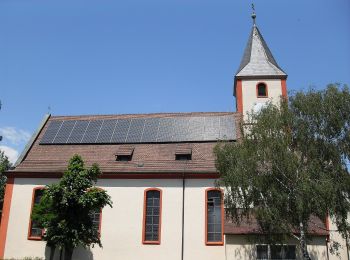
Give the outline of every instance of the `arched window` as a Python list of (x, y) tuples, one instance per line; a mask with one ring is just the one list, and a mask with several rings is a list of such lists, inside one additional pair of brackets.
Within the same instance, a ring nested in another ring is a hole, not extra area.
[[(92, 221), (93, 227), (98, 233), (99, 237), (101, 237), (101, 230), (102, 212), (102, 208), (95, 210), (89, 214)], [(94, 187), (100, 191), (103, 191), (103, 189), (98, 187)], [(89, 192), (92, 189), (88, 189)]]
[(102, 213), (102, 209), (101, 209), (94, 211), (90, 216), (92, 220), (93, 224), (93, 228), (97, 231), (99, 236), (101, 236), (101, 223)]
[(144, 195), (144, 208), (143, 227), (142, 242), (145, 244), (160, 244), (161, 230), (161, 218), (162, 196), (162, 192), (160, 189), (153, 188), (145, 190)]
[(264, 98), (268, 97), (268, 89), (266, 84), (261, 82), (259, 84), (258, 82), (256, 89), (257, 87), (257, 97), (264, 97)]
[(206, 223), (205, 221), (206, 227), (206, 245), (223, 245), (223, 218), (224, 214), (223, 210), (223, 198), (222, 191), (219, 189), (212, 188), (206, 190)]
[(37, 187), (33, 189), (32, 201), (30, 217), (28, 233), (28, 239), (33, 240), (41, 240), (42, 238), (43, 232), (43, 228), (37, 223), (31, 219), (32, 213), (34, 206), (38, 204), (40, 201), (43, 195), (44, 189), (44, 187)]

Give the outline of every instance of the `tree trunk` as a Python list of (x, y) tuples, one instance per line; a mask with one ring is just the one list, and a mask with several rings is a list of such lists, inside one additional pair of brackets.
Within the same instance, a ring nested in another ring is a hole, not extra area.
[(305, 229), (304, 225), (301, 221), (300, 223), (300, 246), (302, 254), (303, 259), (307, 260), (311, 260), (311, 259), (308, 253), (306, 240)]
[(72, 258), (73, 252), (73, 248), (67, 247), (65, 247), (64, 254), (64, 260), (71, 260)]
[(59, 259), (62, 260), (62, 254), (63, 250), (64, 249), (60, 248), (60, 254)]

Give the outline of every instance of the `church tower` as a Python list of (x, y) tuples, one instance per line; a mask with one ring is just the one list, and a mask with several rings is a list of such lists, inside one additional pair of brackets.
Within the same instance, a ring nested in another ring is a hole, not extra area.
[(286, 81), (287, 75), (278, 65), (266, 43), (261, 34), (255, 22), (256, 16), (254, 11), (252, 15), (253, 21), (253, 27), (247, 43), (241, 63), (235, 76), (234, 87), (234, 95), (236, 98), (236, 111), (242, 113), (245, 119), (248, 112), (257, 111), (268, 101), (277, 102), (279, 101), (281, 96), (287, 97)]

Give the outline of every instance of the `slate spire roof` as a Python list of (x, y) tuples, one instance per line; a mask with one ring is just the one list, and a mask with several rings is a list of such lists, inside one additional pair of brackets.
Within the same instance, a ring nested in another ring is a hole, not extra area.
[(252, 77), (261, 76), (281, 78), (286, 78), (287, 74), (281, 69), (274, 58), (263, 37), (255, 23), (254, 23), (247, 45), (245, 49), (243, 57), (241, 63), (235, 77)]

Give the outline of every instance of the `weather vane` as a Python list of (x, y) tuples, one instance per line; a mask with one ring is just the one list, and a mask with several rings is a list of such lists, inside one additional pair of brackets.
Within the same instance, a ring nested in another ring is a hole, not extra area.
[(251, 16), (253, 20), (253, 24), (255, 25), (255, 22), (256, 16), (254, 3), (251, 4), (251, 5), (253, 12)]

